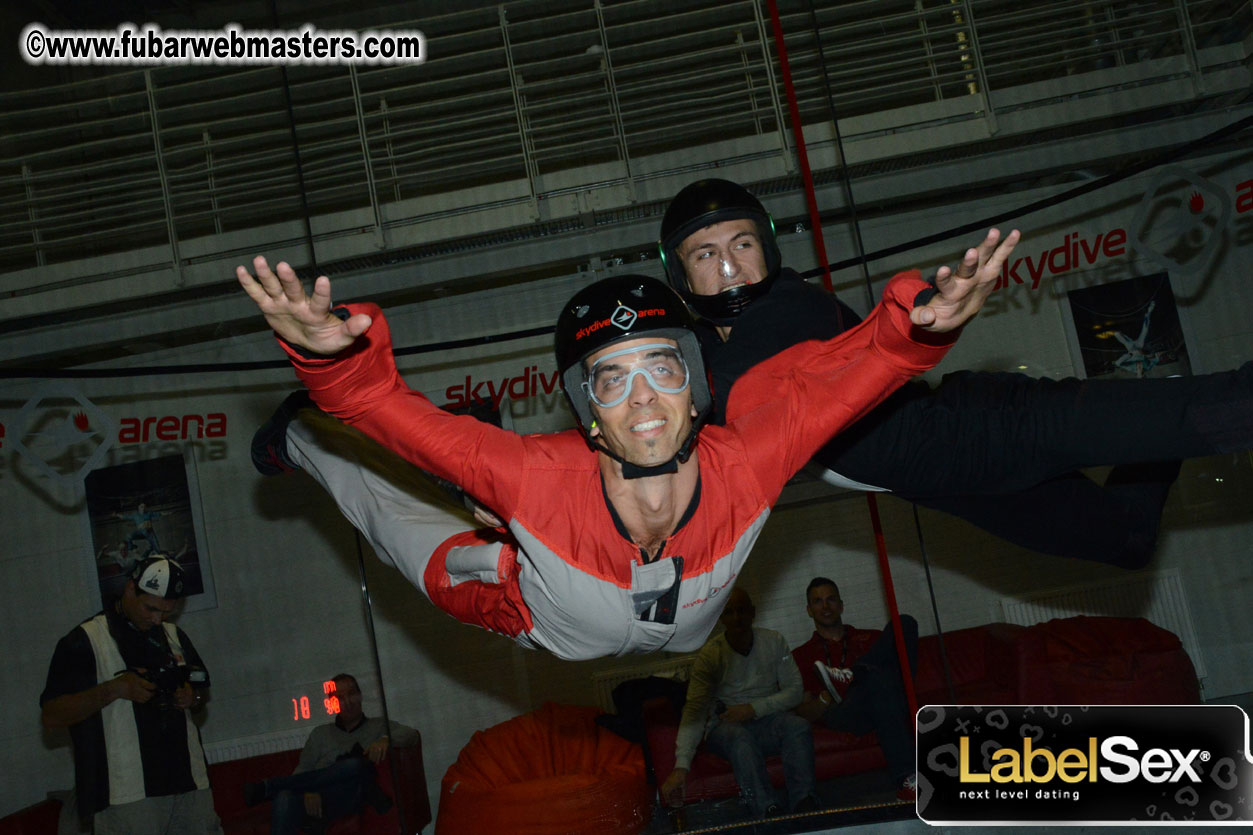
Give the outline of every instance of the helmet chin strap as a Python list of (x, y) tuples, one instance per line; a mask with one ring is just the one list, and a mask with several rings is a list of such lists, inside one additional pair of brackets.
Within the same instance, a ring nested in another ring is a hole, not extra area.
[(696, 439), (700, 426), (695, 424), (690, 431), (688, 436), (675, 454), (665, 462), (650, 466), (642, 466), (633, 463), (613, 452), (603, 445), (593, 442), (593, 447), (617, 462), (621, 465), (623, 479), (635, 479), (677, 473), (678, 465), (684, 463), (690, 458), (691, 448)]
[(635, 479), (677, 473), (678, 465), (676, 458), (672, 458), (667, 462), (657, 465), (642, 467), (619, 458), (624, 479)]

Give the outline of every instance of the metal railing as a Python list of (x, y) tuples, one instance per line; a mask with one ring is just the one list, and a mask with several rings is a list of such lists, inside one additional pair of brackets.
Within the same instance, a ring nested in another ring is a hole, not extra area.
[[(529, 202), (537, 218), (537, 203), (551, 192), (580, 186), (579, 171), (595, 171), (594, 184), (633, 184), (644, 158), (745, 137), (766, 137), (785, 155), (788, 147), (764, 1), (523, 0), (499, 6), (395, 24), (425, 31), (430, 59), (422, 65), (379, 68), (307, 67), (278, 68), (171, 67), (115, 72), (52, 88), (0, 94), (0, 274), (116, 252), (167, 246), (174, 262), (191, 256), (181, 243), (302, 216), (288, 98), (309, 210), (314, 216), (368, 208), (378, 228), (440, 207), (444, 198), (483, 186), (513, 185), (490, 199)], [(1012, 87), (1181, 56), (1192, 75), (1199, 74), (1198, 49), (1247, 41), (1253, 28), (1249, 0), (1064, 0), (1027, 4), (1000, 0), (872, 0), (806, 3), (780, 2), (803, 120), (810, 124), (874, 113), (949, 100), (970, 100), (969, 118), (992, 118), (989, 94)], [(38, 292), (33, 286), (2, 288), (10, 292)]]

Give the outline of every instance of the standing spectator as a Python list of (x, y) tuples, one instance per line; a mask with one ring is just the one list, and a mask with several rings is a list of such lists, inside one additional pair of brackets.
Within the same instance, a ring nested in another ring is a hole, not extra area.
[(186, 633), (167, 621), (186, 589), (181, 566), (163, 556), (139, 561), (119, 598), (102, 612), (72, 629), (56, 646), (41, 700), (43, 724), (49, 728), (69, 728), (73, 745), (79, 816), (93, 818), (95, 835), (136, 832), (148, 835), (196, 835), (222, 832), (214, 809), (200, 737), (190, 713), (203, 704), (209, 683), (207, 672)]

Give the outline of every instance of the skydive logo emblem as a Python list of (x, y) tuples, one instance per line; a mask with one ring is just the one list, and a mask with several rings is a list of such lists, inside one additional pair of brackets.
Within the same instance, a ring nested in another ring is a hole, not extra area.
[(634, 310), (624, 305), (620, 305), (611, 316), (612, 323), (623, 330), (629, 330), (633, 323), (637, 320), (638, 316)]
[(41, 386), (23, 406), (12, 424), (11, 447), (25, 460), (49, 478), (69, 482), (77, 482), (101, 463), (112, 444), (117, 432), (115, 421), (69, 384), (54, 382)]
[(1151, 183), (1139, 205), (1130, 230), (1134, 250), (1169, 271), (1187, 274), (1199, 272), (1208, 267), (1222, 247), (1214, 245), (1214, 239), (1224, 234), (1232, 219), (1233, 207), (1231, 198), (1222, 187), (1182, 166), (1165, 166)]
[(638, 319), (653, 316), (664, 316), (667, 311), (663, 308), (650, 308), (637, 311), (624, 305), (620, 305), (610, 316), (605, 319), (594, 322), (577, 331), (575, 337), (577, 341), (605, 327), (613, 325), (625, 331), (630, 329)]
[(918, 816), (932, 825), (988, 824), (1129, 823), (1220, 823), (1248, 825), (1253, 819), (1253, 763), (1248, 756), (1247, 719), (1240, 708), (1228, 705), (1192, 705), (1184, 706), (1058, 706), (1020, 707), (927, 706), (918, 712)]

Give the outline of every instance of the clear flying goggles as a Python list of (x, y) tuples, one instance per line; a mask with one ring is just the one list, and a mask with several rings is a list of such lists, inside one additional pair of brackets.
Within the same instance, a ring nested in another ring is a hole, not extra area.
[(687, 364), (676, 346), (657, 343), (634, 347), (610, 353), (599, 358), (588, 372), (588, 380), (581, 384), (592, 401), (602, 408), (609, 408), (624, 402), (632, 389), (636, 376), (642, 376), (655, 391), (668, 394), (679, 394), (689, 386), (689, 374)]

